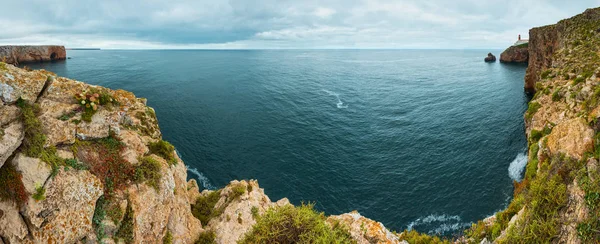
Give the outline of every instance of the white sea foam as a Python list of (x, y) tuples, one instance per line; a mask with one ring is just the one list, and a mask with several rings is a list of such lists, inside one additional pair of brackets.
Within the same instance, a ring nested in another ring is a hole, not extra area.
[(429, 234), (443, 234), (461, 229), (470, 226), (470, 223), (462, 222), (461, 216), (453, 215), (447, 215), (445, 214), (439, 215), (432, 214), (425, 217), (422, 217), (415, 220), (408, 224), (407, 229), (411, 231), (414, 227), (421, 226), (435, 227), (430, 229)]
[[(186, 170), (195, 175), (198, 182), (203, 188), (204, 189), (208, 189), (212, 190), (216, 189), (210, 182), (208, 178), (195, 168), (191, 167), (188, 166)], [(179, 153), (177, 149), (175, 149), (176, 154), (182, 159), (182, 157), (180, 153)]]
[(197, 179), (199, 184), (204, 188), (202, 189), (207, 189), (212, 190), (217, 189), (210, 183), (209, 179), (200, 172), (195, 168), (188, 167), (187, 170), (196, 176)]
[(323, 91), (330, 95), (335, 96), (337, 99), (337, 108), (342, 109), (348, 108), (348, 107), (347, 103), (346, 105), (341, 101), (340, 96), (339, 94), (334, 92), (323, 89)]
[(522, 181), (522, 175), (527, 163), (528, 158), (526, 154), (524, 153), (519, 153), (516, 157), (510, 164), (508, 170), (508, 171), (510, 178), (518, 182)]

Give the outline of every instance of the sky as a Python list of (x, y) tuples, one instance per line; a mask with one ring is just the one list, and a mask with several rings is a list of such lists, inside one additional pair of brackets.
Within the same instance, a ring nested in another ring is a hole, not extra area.
[(92, 47), (108, 49), (302, 49), (340, 48), (359, 49), (383, 48), (388, 49), (457, 49), (504, 48), (514, 43), (520, 33), (526, 39), (530, 28), (554, 23), (582, 12), (586, 9), (600, 6), (600, 0), (383, 0), (163, 0), (0, 0), (3, 11), (0, 17), (0, 45), (29, 45), (56, 44), (68, 47)]

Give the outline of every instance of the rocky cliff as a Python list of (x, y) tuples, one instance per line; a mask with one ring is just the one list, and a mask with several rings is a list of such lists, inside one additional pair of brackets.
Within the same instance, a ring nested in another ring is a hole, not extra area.
[(471, 241), (492, 240), (496, 243), (597, 243), (600, 239), (600, 189), (598, 163), (600, 156), (600, 66), (600, 8), (595, 8), (568, 19), (563, 20), (554, 25), (530, 29), (529, 54), (529, 63), (525, 80), (525, 89), (535, 92), (524, 117), (529, 147), (529, 156), (524, 179), (520, 182), (515, 182), (514, 197), (508, 208), (485, 221), (481, 221), (468, 230), (465, 237)]
[(13, 64), (37, 62), (41, 62), (59, 60), (66, 60), (66, 52), (64, 46), (0, 46), (0, 59), (6, 63)]
[(511, 46), (501, 53), (500, 58), (500, 62), (505, 63), (527, 63), (528, 61), (528, 44), (526, 43), (521, 45), (515, 46)]

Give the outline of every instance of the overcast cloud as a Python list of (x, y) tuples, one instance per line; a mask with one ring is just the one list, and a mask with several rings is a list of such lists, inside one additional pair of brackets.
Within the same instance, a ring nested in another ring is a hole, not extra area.
[(60, 44), (70, 47), (130, 48), (382, 48), (503, 48), (515, 41), (518, 33), (526, 37), (530, 27), (550, 24), (582, 12), (587, 8), (600, 6), (600, 0), (555, 1), (527, 0), (396, 0), (255, 0), (173, 0), (167, 1), (143, 0), (2, 0), (3, 13), (0, 17), (0, 44)]

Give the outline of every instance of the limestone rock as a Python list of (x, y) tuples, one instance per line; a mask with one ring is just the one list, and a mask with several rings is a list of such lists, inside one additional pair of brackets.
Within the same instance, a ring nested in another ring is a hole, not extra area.
[(23, 140), (24, 136), (24, 131), (22, 123), (19, 121), (14, 121), (5, 128), (0, 127), (0, 168), (5, 162), (21, 144)]
[(374, 243), (387, 244), (402, 243), (399, 237), (388, 230), (382, 223), (374, 221), (361, 215), (356, 211), (349, 212), (341, 215), (329, 216), (326, 221), (332, 225), (339, 223), (347, 225), (350, 229), (350, 233), (353, 239), (357, 241), (357, 243)]
[(561, 213), (561, 218), (565, 224), (561, 225), (558, 239), (559, 239), (558, 243), (571, 243), (575, 244), (582, 243), (578, 236), (576, 226), (577, 228), (577, 223), (580, 223), (588, 217), (588, 212), (585, 201), (584, 197), (585, 193), (579, 186), (576, 180), (567, 186), (568, 198), (567, 207), (565, 211)]
[(583, 118), (575, 118), (561, 123), (555, 126), (548, 137), (547, 144), (549, 150), (551, 154), (564, 153), (569, 156), (578, 159), (582, 158), (584, 153), (593, 150), (593, 143), (594, 131), (587, 124)]
[(32, 103), (36, 101), (38, 97), (45, 85), (51, 73), (44, 71), (31, 72), (6, 64), (5, 67), (7, 71), (0, 70), (0, 100), (7, 104), (12, 104), (20, 97)]
[(501, 53), (500, 58), (500, 62), (505, 63), (527, 63), (528, 61), (529, 54), (528, 53), (528, 47), (526, 46), (511, 46)]
[[(215, 232), (217, 243), (223, 244), (228, 243), (236, 243), (256, 222), (251, 211), (253, 207), (257, 209), (259, 214), (263, 214), (269, 207), (282, 206), (277, 204), (285, 204), (290, 202), (286, 200), (276, 202), (278, 203), (271, 202), (268, 196), (264, 194), (264, 190), (260, 188), (257, 182), (253, 180), (247, 181), (238, 181), (234, 180), (227, 186), (221, 190), (220, 199), (214, 208), (226, 207), (221, 215), (210, 220), (206, 228)], [(240, 196), (232, 200), (229, 198), (232, 196), (234, 187), (243, 187), (247, 190)], [(205, 191), (201, 194), (208, 194), (208, 191)]]
[(35, 193), (36, 186), (40, 187), (43, 186), (50, 175), (51, 171), (51, 167), (46, 163), (42, 161), (38, 158), (32, 158), (28, 157), (23, 154), (19, 153), (15, 157), (12, 162), (15, 166), (17, 170), (21, 172), (23, 177), (22, 180), (26, 190), (31, 194)]
[[(4, 106), (0, 105), (0, 127), (2, 127), (8, 124), (9, 123), (14, 121), (20, 118), (20, 109), (17, 107), (13, 105), (8, 106)], [(1, 102), (0, 102), (1, 105), (3, 103)]]
[(34, 46), (30, 45), (28, 46), (0, 46), (0, 60), (5, 59), (7, 63), (14, 64), (24, 63), (39, 62), (61, 60), (66, 60), (66, 51), (64, 46), (54, 46), (50, 45), (42, 46)]
[(0, 236), (7, 239), (11, 243), (21, 243), (26, 237), (28, 233), (28, 229), (26, 224), (21, 217), (18, 209), (15, 203), (9, 202), (0, 201)]
[[(36, 226), (31, 232), (36, 243), (72, 243), (77, 241), (88, 235), (92, 231), (92, 218), (94, 213), (96, 201), (102, 193), (102, 185), (99, 179), (93, 175), (88, 171), (71, 170), (67, 171), (60, 170), (58, 174), (49, 181), (46, 186), (46, 199), (36, 203), (40, 206), (25, 212), (25, 216), (30, 219), (33, 217), (40, 217), (44, 219), (43, 225)], [(33, 199), (31, 199), (28, 205), (32, 204)]]

